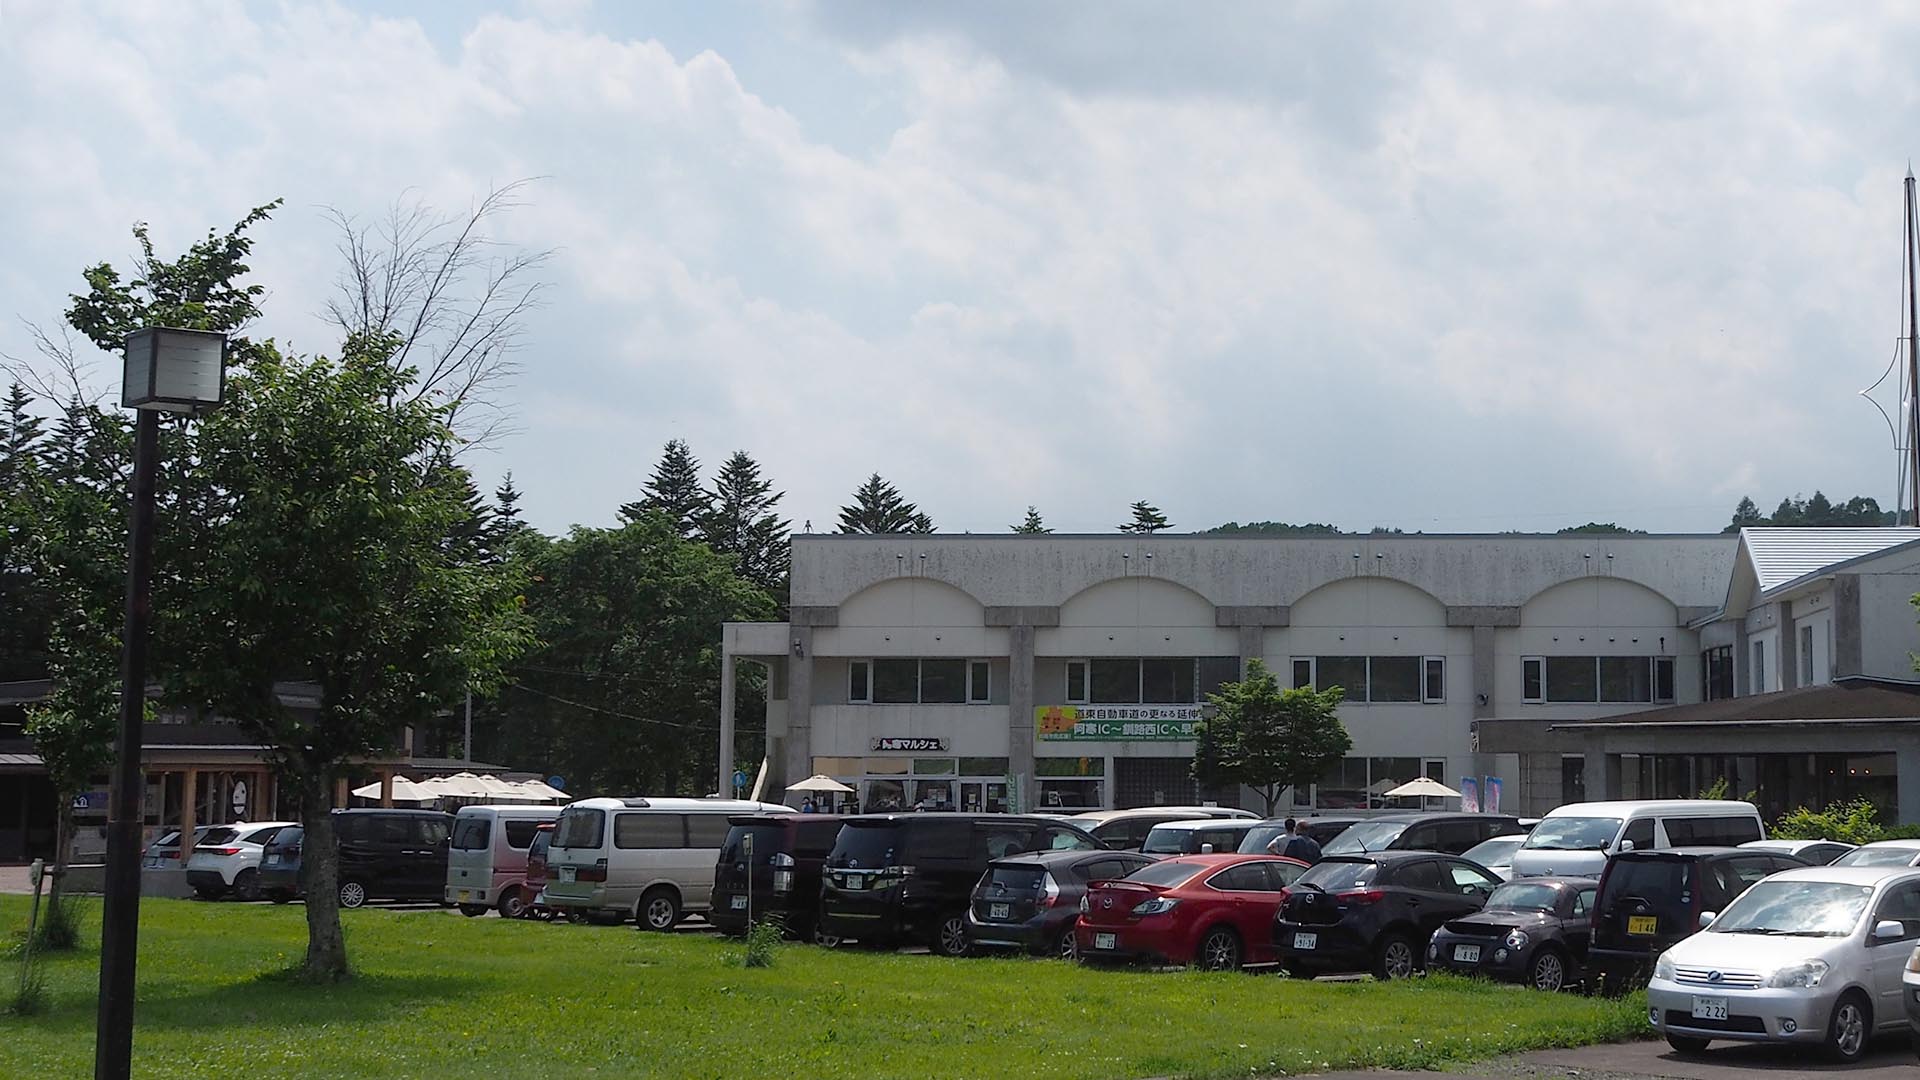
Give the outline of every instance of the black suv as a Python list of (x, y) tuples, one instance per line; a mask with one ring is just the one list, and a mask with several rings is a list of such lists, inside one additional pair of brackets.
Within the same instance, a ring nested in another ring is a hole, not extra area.
[(1458, 855), (1492, 837), (1525, 832), (1515, 816), (1471, 813), (1396, 813), (1374, 816), (1351, 824), (1330, 841), (1323, 843), (1323, 853), (1328, 855), (1407, 850), (1430, 851)]
[(973, 888), (991, 861), (1030, 851), (1102, 849), (1102, 845), (1085, 829), (1054, 819), (996, 814), (916, 813), (846, 817), (823, 872), (820, 927), (825, 934), (883, 945), (922, 940), (938, 954), (955, 956), (967, 953), (966, 914)]
[(1120, 880), (1156, 859), (1133, 851), (1067, 851), (1034, 852), (992, 862), (974, 887), (966, 922), (969, 941), (975, 946), (1000, 949), (1021, 949), (1036, 955), (1054, 955), (1071, 960), (1076, 954), (1074, 930), (1089, 881)]
[(337, 843), (339, 904), (346, 908), (357, 908), (370, 899), (420, 900), (443, 901), (447, 877), (449, 838), (453, 816), (439, 811), (383, 809), (332, 810), (332, 824)]
[[(744, 934), (748, 928), (749, 912), (755, 920), (774, 917), (782, 921), (788, 932), (804, 940), (833, 944), (817, 932), (822, 868), (840, 830), (842, 817), (835, 815), (765, 813), (729, 816), (730, 829), (717, 856), (711, 905), (706, 919), (724, 934)], [(749, 860), (746, 850), (751, 841), (751, 892), (749, 896)]]
[(1667, 948), (1698, 931), (1703, 912), (1717, 913), (1751, 885), (1774, 872), (1808, 865), (1803, 860), (1783, 852), (1726, 847), (1684, 847), (1623, 852), (1609, 858), (1601, 875), (1594, 905), (1588, 976), (1598, 982), (1604, 993), (1615, 994), (1646, 981), (1656, 957)]
[(1277, 958), (1291, 975), (1365, 970), (1382, 979), (1407, 977), (1425, 965), (1430, 939), (1442, 923), (1478, 912), (1499, 882), (1488, 870), (1466, 860), (1432, 852), (1394, 851), (1360, 855), (1330, 855), (1300, 876), (1289, 888), (1275, 918), (1273, 933)]

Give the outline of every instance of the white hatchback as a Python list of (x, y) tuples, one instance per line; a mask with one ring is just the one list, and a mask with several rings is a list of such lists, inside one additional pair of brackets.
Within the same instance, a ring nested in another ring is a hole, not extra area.
[(213, 828), (200, 837), (185, 865), (188, 885), (203, 899), (218, 899), (230, 893), (240, 900), (258, 900), (261, 895), (257, 876), (264, 847), (280, 830), (296, 823), (290, 822), (268, 822), (264, 823), (238, 823)]

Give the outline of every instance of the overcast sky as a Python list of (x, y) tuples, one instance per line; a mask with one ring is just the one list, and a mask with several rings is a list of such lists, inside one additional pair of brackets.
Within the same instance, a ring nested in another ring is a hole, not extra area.
[(257, 231), (256, 278), (270, 288), (264, 331), (305, 352), (333, 349), (321, 312), (340, 266), (323, 208), (376, 217), (403, 195), (459, 212), (495, 183), (540, 176), (496, 237), (555, 252), (547, 304), (529, 322), (511, 401), (519, 432), (471, 459), (487, 487), (510, 468), (539, 527), (613, 523), (669, 438), (685, 438), (708, 469), (744, 447), (788, 493), (782, 510), (827, 532), (851, 489), (877, 469), (948, 531), (1002, 531), (1032, 503), (1061, 531), (1110, 531), (1144, 497), (1184, 530), (1255, 518), (1441, 531), (1548, 530), (1597, 518), (1655, 530), (1718, 530), (1741, 495), (1870, 494), (1893, 506), (1895, 457), (1884, 421), (1855, 393), (1882, 374), (1901, 328), (1901, 179), (1920, 136), (1920, 9), (1911, 5), (1273, 4), (515, 3), (358, 6), (0, 0), (0, 353), (29, 352), (22, 320), (56, 322), (84, 264), (129, 256), (131, 223), (146, 220), (167, 253), (277, 196), (288, 205)]

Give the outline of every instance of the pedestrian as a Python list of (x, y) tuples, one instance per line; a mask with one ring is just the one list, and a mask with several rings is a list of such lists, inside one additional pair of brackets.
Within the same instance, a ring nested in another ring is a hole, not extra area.
[(812, 814), (816, 812), (816, 805), (810, 796), (806, 796), (800, 806), (800, 813), (805, 814)]
[(1310, 865), (1317, 863), (1323, 857), (1320, 845), (1310, 836), (1300, 830), (1297, 819), (1289, 818), (1284, 821), (1285, 834), (1275, 839), (1268, 847), (1271, 853), (1295, 859)]

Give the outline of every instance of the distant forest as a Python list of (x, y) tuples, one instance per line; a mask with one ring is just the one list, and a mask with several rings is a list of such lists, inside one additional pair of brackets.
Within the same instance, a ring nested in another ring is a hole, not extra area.
[[(1751, 497), (1742, 497), (1722, 533), (1733, 533), (1748, 527), (1884, 527), (1898, 524), (1895, 511), (1883, 511), (1873, 497), (1856, 496), (1836, 504), (1817, 489), (1811, 497), (1796, 495), (1782, 499), (1771, 515), (1763, 515)], [(1346, 530), (1330, 524), (1316, 523), (1295, 524), (1275, 521), (1258, 521), (1245, 523), (1231, 522), (1203, 531), (1203, 535), (1278, 536), (1371, 535), (1404, 534), (1400, 528), (1377, 525), (1366, 531)], [(1556, 534), (1645, 535), (1647, 531), (1611, 522), (1590, 522), (1558, 529)]]

